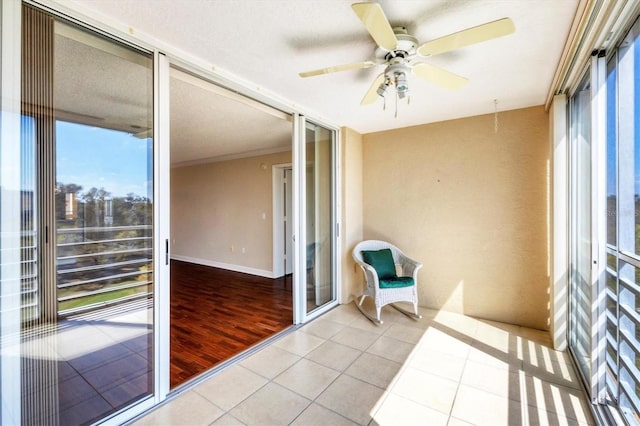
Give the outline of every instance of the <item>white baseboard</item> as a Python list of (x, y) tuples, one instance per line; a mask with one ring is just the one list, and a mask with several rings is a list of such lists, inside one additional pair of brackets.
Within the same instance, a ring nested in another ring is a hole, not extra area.
[(186, 262), (228, 270), (236, 272), (240, 272), (272, 279), (276, 278), (272, 271), (265, 270), (238, 265), (230, 264), (204, 259), (172, 254), (170, 259)]

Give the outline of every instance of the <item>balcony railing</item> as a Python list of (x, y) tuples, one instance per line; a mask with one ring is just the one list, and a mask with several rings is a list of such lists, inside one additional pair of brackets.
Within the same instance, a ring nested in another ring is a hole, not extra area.
[(39, 285), (36, 240), (36, 232), (32, 230), (23, 230), (21, 233), (21, 259), (20, 263), (21, 273), (21, 307), (23, 322), (34, 319), (39, 316)]
[(70, 228), (59, 228), (57, 232), (57, 299), (59, 317), (82, 311), (114, 304), (133, 299), (147, 297), (152, 293), (152, 225), (147, 225), (127, 226)]

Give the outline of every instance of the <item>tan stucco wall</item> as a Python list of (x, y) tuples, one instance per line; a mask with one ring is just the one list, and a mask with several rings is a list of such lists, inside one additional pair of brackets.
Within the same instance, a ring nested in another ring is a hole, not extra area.
[(424, 263), (419, 276), (419, 305), (464, 313), (473, 316), (548, 330), (549, 307), (548, 198), (549, 149), (548, 116), (541, 106), (499, 113), (498, 132), (494, 131), (494, 114), (363, 135), (364, 238), (387, 240), (397, 245), (408, 255)]
[(362, 293), (362, 278), (359, 267), (354, 263), (351, 253), (353, 247), (363, 239), (363, 183), (362, 179), (363, 163), (362, 136), (354, 130), (347, 128), (341, 128), (341, 169), (342, 191), (342, 210), (341, 233), (342, 237), (341, 282), (340, 303), (346, 303), (352, 300), (353, 296)]
[(273, 269), (273, 250), (272, 165), (277, 164), (291, 163), (291, 151), (275, 154), (171, 169), (171, 225), (172, 255), (183, 256), (268, 271)]

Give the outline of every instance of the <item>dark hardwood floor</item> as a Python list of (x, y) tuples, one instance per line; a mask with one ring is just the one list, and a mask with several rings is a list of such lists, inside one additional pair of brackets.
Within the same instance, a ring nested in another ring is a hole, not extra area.
[(291, 325), (293, 321), (291, 276), (275, 279), (271, 279), (178, 261), (171, 261), (171, 291), (170, 380), (172, 388), (199, 374)]

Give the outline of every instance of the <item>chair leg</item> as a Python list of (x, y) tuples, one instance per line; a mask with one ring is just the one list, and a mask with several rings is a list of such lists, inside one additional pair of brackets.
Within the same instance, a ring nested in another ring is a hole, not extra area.
[(372, 322), (377, 325), (381, 325), (383, 323), (380, 319), (380, 308), (376, 308), (377, 310), (377, 318), (365, 311), (363, 307), (362, 306), (363, 301), (366, 296), (364, 294), (360, 299), (359, 301), (355, 300), (354, 301), (355, 304), (359, 311), (368, 319)]
[(398, 311), (406, 316), (415, 320), (421, 319), (423, 317), (418, 313), (417, 308), (417, 304), (414, 304), (414, 309), (415, 313), (410, 312), (398, 306), (397, 306), (393, 303), (389, 304), (389, 305)]
[(382, 324), (381, 317), (380, 319), (381, 313), (381, 308), (383, 307), (376, 305), (376, 311), (377, 319), (380, 324)]

